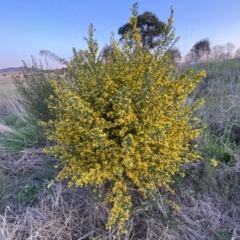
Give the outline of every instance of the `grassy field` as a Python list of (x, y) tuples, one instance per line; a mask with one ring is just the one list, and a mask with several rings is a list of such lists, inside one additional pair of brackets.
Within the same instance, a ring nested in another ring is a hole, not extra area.
[[(19, 109), (20, 105), (16, 102), (18, 101), (16, 100), (19, 95), (13, 83), (13, 76), (20, 76), (22, 79), (22, 74), (18, 73), (1, 73), (0, 76), (0, 115), (1, 119), (7, 116), (8, 115), (10, 115), (18, 109)], [(17, 109), (15, 109), (16, 107), (17, 106), (18, 106)]]
[(17, 75), (19, 74), (17, 73), (0, 73), (0, 81), (1, 85), (4, 84), (11, 82), (12, 82), (12, 77), (10, 76)]
[[(204, 68), (207, 72), (207, 78), (201, 81), (187, 101), (191, 102), (201, 98), (205, 98), (205, 103), (194, 114), (202, 119), (206, 127), (202, 134), (196, 141), (198, 145), (198, 151), (203, 157), (202, 161), (188, 163), (184, 169), (185, 177), (175, 176), (175, 183), (171, 184), (176, 194), (172, 195), (163, 191), (162, 197), (154, 202), (146, 201), (141, 204), (127, 224), (128, 234), (121, 239), (128, 239), (203, 240), (235, 240), (240, 239), (240, 100), (239, 92), (240, 88), (240, 62), (237, 58), (224, 62), (218, 62), (204, 63), (192, 66), (198, 70)], [(11, 78), (9, 73), (6, 77), (0, 76), (0, 114), (1, 118), (0, 137), (0, 239), (8, 240), (23, 239), (65, 240), (69, 239), (113, 239), (114, 229), (107, 231), (104, 226), (107, 221), (109, 213), (107, 209), (93, 197), (90, 189), (68, 188), (65, 182), (57, 182), (49, 189), (46, 185), (56, 176), (57, 171), (54, 167), (59, 161), (43, 153), (42, 148), (47, 144), (38, 135), (38, 131), (31, 122), (28, 114), (16, 99), (20, 97), (13, 87)], [(166, 200), (173, 200), (179, 205), (180, 209), (176, 210), (165, 204)], [(217, 165), (215, 163), (212, 159), (216, 159)]]
[(5, 99), (5, 97), (4, 92), (8, 90), (8, 89), (12, 87), (12, 74), (10, 73), (5, 74), (1, 73), (0, 76), (0, 101), (4, 99)]

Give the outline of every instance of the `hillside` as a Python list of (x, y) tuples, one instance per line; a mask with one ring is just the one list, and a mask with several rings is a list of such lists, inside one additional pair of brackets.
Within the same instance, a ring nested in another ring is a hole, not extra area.
[(24, 70), (24, 67), (8, 67), (10, 68), (6, 68), (0, 69), (0, 73), (9, 73), (20, 72)]

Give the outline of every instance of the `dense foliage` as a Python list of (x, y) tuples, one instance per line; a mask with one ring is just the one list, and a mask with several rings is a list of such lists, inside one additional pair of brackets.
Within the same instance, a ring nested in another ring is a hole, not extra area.
[(97, 191), (100, 186), (105, 186), (107, 194), (102, 196), (112, 209), (107, 226), (110, 229), (115, 223), (122, 233), (129, 218), (133, 206), (132, 189), (139, 191), (143, 196), (152, 198), (152, 194), (158, 192), (158, 187), (162, 186), (171, 191), (170, 185), (173, 175), (179, 173), (182, 165), (187, 162), (199, 158), (190, 142), (199, 135), (200, 127), (197, 118), (191, 119), (191, 115), (200, 102), (190, 106), (185, 104), (185, 99), (204, 75), (204, 71), (194, 75), (191, 71), (186, 72), (177, 78), (172, 78), (176, 70), (171, 62), (167, 49), (174, 43), (175, 39), (172, 29), (172, 12), (165, 29), (167, 38), (162, 42), (160, 41), (152, 54), (143, 47), (137, 24), (137, 7), (135, 4), (130, 22), (133, 30), (131, 38), (127, 35), (122, 45), (111, 37), (111, 51), (106, 62), (98, 54), (98, 45), (94, 38), (92, 25), (89, 30), (88, 49), (84, 52), (87, 62), (73, 60), (78, 65), (74, 67), (68, 66), (72, 76), (71, 82), (61, 79), (52, 82), (57, 98), (51, 96), (49, 102), (49, 109), (57, 116), (55, 120), (43, 123), (47, 131), (47, 135), (50, 140), (55, 140), (57, 144), (46, 150), (61, 159), (62, 167), (57, 179), (69, 179), (69, 186), (93, 186)]
[(192, 47), (190, 51), (194, 54), (194, 58), (193, 60), (197, 61), (205, 54), (209, 55), (211, 53), (210, 42), (208, 39), (204, 39), (202, 40), (201, 40), (195, 43), (193, 47)]
[[(164, 38), (165, 25), (166, 24), (161, 21), (160, 21), (156, 15), (151, 12), (147, 11), (137, 16), (137, 23), (136, 27), (139, 29), (139, 33), (141, 37), (142, 46), (151, 49), (156, 47), (157, 45), (157, 41)], [(125, 24), (119, 28), (118, 33), (121, 37), (120, 41), (125, 39), (125, 34), (131, 34), (132, 30), (132, 25), (129, 23)]]

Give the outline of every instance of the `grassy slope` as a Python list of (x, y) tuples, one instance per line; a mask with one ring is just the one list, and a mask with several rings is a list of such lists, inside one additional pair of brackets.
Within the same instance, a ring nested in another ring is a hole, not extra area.
[[(184, 179), (176, 175), (173, 187), (176, 194), (171, 196), (163, 191), (163, 197), (155, 202), (146, 201), (141, 204), (128, 224), (129, 235), (122, 239), (188, 239), (195, 240), (207, 239), (215, 240), (240, 239), (240, 151), (239, 147), (240, 137), (239, 131), (240, 123), (240, 100), (239, 96), (240, 80), (240, 61), (235, 60), (225, 62), (202, 64), (193, 67), (207, 70), (207, 78), (200, 83), (188, 101), (201, 97), (205, 98), (205, 103), (194, 115), (201, 117), (207, 127), (200, 138), (196, 140), (198, 144), (198, 150), (202, 153), (203, 161), (189, 164), (184, 169), (186, 175)], [(112, 239), (115, 230), (107, 232), (104, 227), (108, 214), (107, 210), (100, 204), (93, 200), (89, 189), (68, 189), (64, 183), (54, 184), (50, 190), (46, 188), (47, 183), (57, 174), (53, 166), (58, 162), (51, 157), (44, 155), (40, 147), (18, 151), (14, 154), (2, 153), (0, 157), (0, 212), (1, 216), (0, 227), (0, 239), (26, 239), (30, 237), (34, 239), (94, 239)], [(5, 124), (13, 128), (21, 128), (21, 119), (12, 117), (15, 110), (11, 108), (13, 112), (10, 117), (5, 115)], [(180, 206), (180, 210), (177, 211), (163, 203), (166, 199), (173, 200)], [(211, 161), (212, 157), (218, 160), (218, 167), (212, 166)], [(18, 111), (18, 116), (24, 116), (24, 112)]]

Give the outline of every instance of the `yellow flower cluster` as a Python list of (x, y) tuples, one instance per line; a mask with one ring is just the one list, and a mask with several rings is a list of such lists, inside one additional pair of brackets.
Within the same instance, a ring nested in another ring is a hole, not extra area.
[[(158, 186), (163, 186), (171, 190), (169, 184), (172, 180), (172, 176), (180, 171), (180, 167), (186, 162), (199, 159), (198, 155), (190, 149), (190, 142), (199, 135), (201, 129), (196, 118), (191, 120), (191, 115), (200, 103), (188, 106), (184, 102), (189, 93), (193, 90), (205, 73), (201, 72), (195, 75), (190, 70), (177, 78), (173, 78), (174, 67), (169, 62), (168, 55), (157, 50), (152, 53), (141, 47), (141, 38), (136, 27), (136, 14), (130, 19), (133, 26), (133, 38), (127, 37), (122, 47), (113, 38), (111, 42), (112, 54), (108, 57), (108, 61), (102, 61), (97, 57), (98, 46), (93, 37), (93, 29), (89, 29), (88, 49), (85, 62), (75, 60), (78, 68), (68, 67), (73, 76), (71, 80), (52, 81), (58, 99), (49, 99), (49, 108), (57, 113), (57, 120), (42, 124), (47, 128), (48, 139), (56, 141), (56, 145), (45, 151), (52, 154), (61, 159), (63, 166), (56, 179), (69, 179), (69, 186), (80, 186), (91, 185), (97, 189), (107, 183), (108, 193), (105, 200), (112, 207), (107, 227), (111, 228), (114, 224), (118, 225), (120, 233), (124, 231), (124, 226), (130, 215), (132, 206), (130, 188), (138, 189), (144, 197), (150, 196), (151, 191), (157, 191)], [(129, 44), (130, 39), (133, 44)]]
[(211, 162), (212, 166), (216, 167), (218, 164), (218, 163), (216, 159), (211, 159)]

